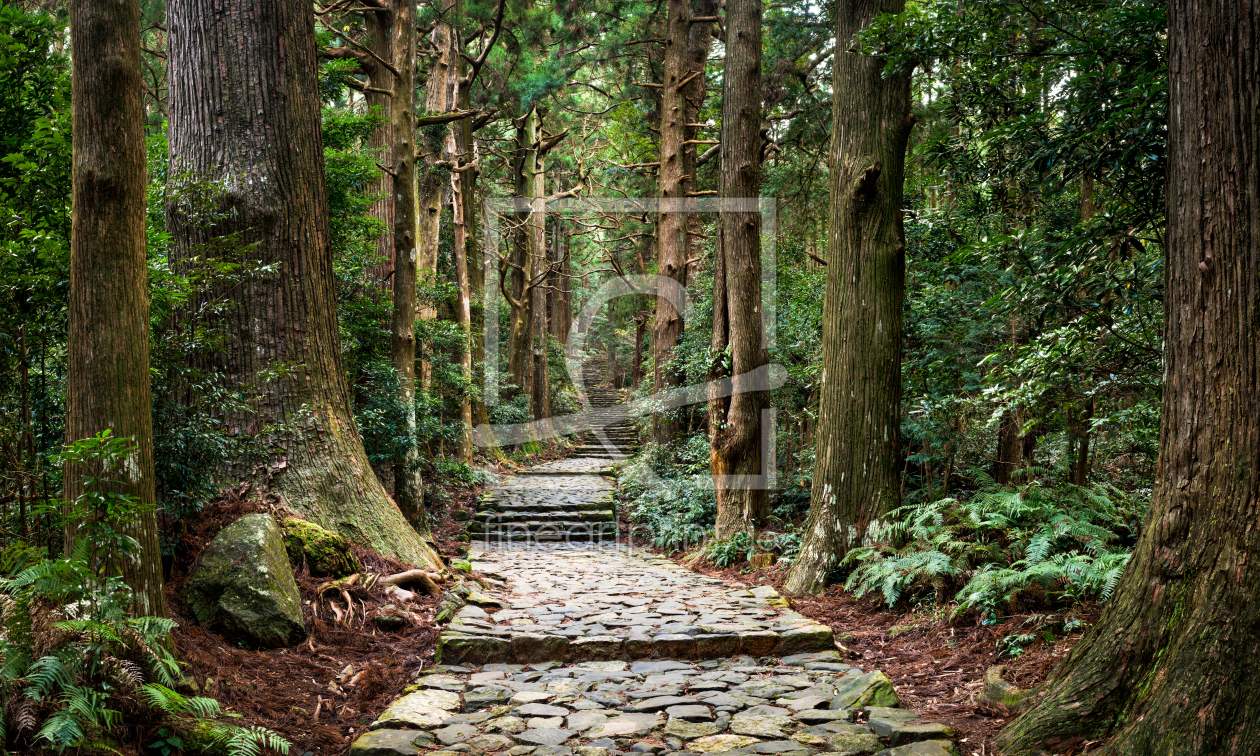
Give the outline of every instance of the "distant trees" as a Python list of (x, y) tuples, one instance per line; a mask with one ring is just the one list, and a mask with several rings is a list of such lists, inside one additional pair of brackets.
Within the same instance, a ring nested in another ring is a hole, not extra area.
[(337, 326), (316, 79), (314, 20), (311, 5), (289, 0), (213, 3), (202, 0), (176, 0), (170, 4), (170, 197), (166, 220), (175, 242), (172, 258), (177, 268), (190, 272), (207, 263), (240, 265), (243, 280), (209, 292), (184, 310), (191, 326), (223, 329), (222, 349), (195, 356), (208, 368), (225, 375), (249, 406), (223, 418), (231, 433), (261, 434), (267, 441), (263, 459), (237, 459), (226, 474), (252, 480), (282, 496), (286, 506), (388, 556), (416, 564), (441, 565), (437, 556), (390, 502), (368, 462), (351, 410)]
[(1124, 754), (1244, 755), (1260, 752), (1260, 701), (1250, 690), (1260, 639), (1254, 599), (1260, 579), (1260, 567), (1249, 556), (1260, 548), (1255, 506), (1260, 499), (1260, 391), (1260, 320), (1260, 152), (1260, 4), (1174, 0), (1169, 3), (1169, 109), (1164, 340), (1166, 347), (1158, 470), (1149, 514), (1118, 590), (1095, 627), (1073, 650), (1039, 692), (1030, 711), (1004, 729), (999, 741), (1006, 754), (1032, 754), (1111, 736), (1106, 752)]
[[(140, 11), (136, 0), (73, 2), (70, 11), (70, 30), (75, 49), (92, 53), (72, 56), (73, 179), (69, 309), (67, 345), (66, 436), (67, 444), (107, 431), (117, 438), (131, 438), (134, 447), (120, 469), (90, 470), (69, 463), (64, 471), (65, 498), (71, 503), (83, 493), (85, 474), (107, 479), (97, 491), (130, 496), (140, 504), (138, 519), (125, 525), (139, 547), (135, 558), (107, 566), (120, 572), (135, 594), (136, 614), (164, 617), (165, 605), (155, 503), (152, 412), (149, 367), (149, 304), (145, 244), (146, 170), (140, 50)], [(77, 530), (73, 521), (66, 528), (67, 549)]]
[(842, 0), (836, 4), (836, 38), (833, 127), (830, 156), (831, 196), (827, 262), (827, 284), (823, 315), (820, 404), (809, 516), (803, 531), (800, 557), (792, 565), (784, 587), (793, 594), (821, 590), (830, 571), (849, 548), (859, 543), (868, 524), (899, 502), (900, 492), (901, 372), (905, 250), (902, 209), (905, 155), (913, 120), (910, 108), (910, 71), (886, 75), (882, 57), (858, 54), (851, 46), (856, 35), (879, 15), (901, 12), (903, 0)]

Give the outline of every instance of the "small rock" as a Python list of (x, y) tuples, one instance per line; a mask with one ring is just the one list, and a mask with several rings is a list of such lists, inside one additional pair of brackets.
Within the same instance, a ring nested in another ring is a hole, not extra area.
[(811, 709), (798, 712), (793, 715), (795, 719), (807, 724), (818, 724), (831, 721), (852, 721), (854, 714), (853, 710), (845, 710)]
[(853, 756), (869, 756), (883, 747), (879, 737), (871, 733), (851, 732), (853, 733), (840, 733), (827, 738), (829, 749), (840, 754), (845, 754)]
[(549, 661), (562, 661), (568, 653), (569, 640), (561, 636), (537, 633), (512, 634), (511, 641), (511, 655), (514, 661), (530, 664), (534, 664)]
[(487, 721), (483, 728), (492, 732), (499, 732), (509, 734), (518, 734), (522, 732), (526, 729), (525, 721), (518, 717), (506, 716)]
[(509, 645), (507, 641), (500, 638), (483, 636), (457, 635), (450, 632), (444, 632), (440, 635), (436, 658), (443, 663), (454, 664), (485, 664), (491, 662), (501, 661), (509, 655)]
[(544, 728), (528, 730), (516, 736), (518, 741), (539, 745), (546, 745), (557, 746), (567, 740), (574, 735), (573, 731), (559, 728)]
[(529, 703), (519, 707), (518, 712), (523, 715), (529, 716), (550, 717), (562, 717), (567, 716), (571, 713), (570, 710), (563, 707), (553, 706), (537, 703)]
[(900, 701), (890, 680), (881, 671), (875, 671), (851, 678), (831, 701), (830, 708), (834, 710), (845, 709), (863, 709), (871, 707), (895, 707), (900, 705)]
[(608, 716), (602, 712), (594, 711), (580, 711), (567, 717), (565, 724), (566, 728), (581, 732), (588, 730), (598, 725), (601, 725), (608, 721)]
[(673, 735), (686, 740), (691, 740), (720, 733), (722, 728), (711, 722), (693, 722), (680, 719), (670, 719), (664, 729), (665, 734)]
[(792, 726), (793, 722), (791, 718), (783, 716), (754, 716), (740, 715), (731, 720), (730, 727), (731, 732), (741, 735), (747, 735), (773, 739), (782, 739), (787, 737), (787, 729)]
[(419, 753), (419, 748), (412, 744), (418, 734), (414, 731), (391, 729), (381, 729), (366, 733), (355, 740), (349, 750), (350, 756), (413, 756)]
[(504, 735), (494, 734), (483, 734), (467, 742), (472, 748), (474, 753), (483, 753), (496, 752), (506, 750), (515, 745), (515, 740)]
[(878, 751), (876, 756), (958, 756), (958, 752), (952, 742), (947, 740), (929, 740)]
[(634, 712), (651, 712), (663, 710), (678, 705), (695, 703), (695, 699), (690, 697), (664, 696), (647, 699), (631, 706)]
[(468, 706), (474, 708), (503, 703), (509, 701), (514, 693), (510, 689), (493, 686), (488, 686), (475, 689), (465, 694), (465, 701)]
[(713, 716), (709, 708), (706, 706), (695, 704), (683, 704), (667, 707), (666, 714), (672, 719), (678, 719), (696, 722), (701, 721), (711, 721)]
[(588, 734), (593, 738), (627, 736), (650, 731), (658, 726), (661, 722), (661, 718), (657, 714), (643, 713), (626, 713), (611, 719), (607, 722), (592, 729)]
[(803, 651), (809, 652), (832, 648), (834, 644), (833, 632), (828, 626), (817, 623), (813, 623), (802, 627), (787, 630), (781, 633), (780, 641), (775, 653), (782, 655), (796, 654)]
[(563, 728), (565, 724), (565, 717), (532, 717), (526, 721), (527, 729), (552, 729)]
[(371, 726), (371, 729), (382, 729), (406, 726), (422, 729), (429, 729), (437, 726), (462, 707), (458, 694), (447, 691), (424, 689), (409, 694), (393, 702)]
[(510, 700), (515, 703), (526, 704), (549, 700), (553, 695), (544, 691), (520, 691), (511, 696)]
[(687, 747), (691, 750), (700, 753), (716, 753), (738, 749), (759, 742), (756, 738), (731, 734), (719, 734), (700, 738), (689, 743)]
[(462, 724), (457, 724), (437, 729), (433, 731), (433, 735), (444, 745), (451, 745), (464, 742), (473, 738), (480, 734), (478, 729), (470, 725)]

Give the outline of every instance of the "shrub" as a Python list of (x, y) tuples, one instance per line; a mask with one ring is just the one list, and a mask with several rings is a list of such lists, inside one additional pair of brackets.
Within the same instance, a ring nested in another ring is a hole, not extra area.
[(1112, 595), (1130, 552), (1118, 542), (1140, 518), (1142, 507), (1108, 486), (1089, 488), (1066, 485), (1054, 488), (1033, 484), (1019, 490), (998, 488), (979, 471), (972, 473), (987, 484), (967, 500), (948, 498), (921, 505), (904, 506), (889, 513), (885, 521), (874, 525), (869, 535), (873, 544), (850, 551), (843, 564), (853, 568), (845, 585), (859, 596), (878, 589), (890, 608), (902, 600), (945, 602), (955, 588), (956, 614), (976, 609), (992, 618), (1003, 608), (1014, 606), (1021, 598), (1050, 603), (1071, 603), (1093, 598), (1104, 601)]
[[(181, 677), (179, 665), (168, 648), (167, 636), (177, 623), (161, 617), (131, 615), (136, 596), (115, 572), (117, 565), (139, 558), (139, 544), (126, 533), (126, 525), (140, 515), (141, 505), (132, 498), (107, 491), (109, 480), (88, 476), (83, 494), (68, 507), (67, 517), (81, 525), (65, 558), (40, 560), (7, 579), (0, 579), (0, 699), (3, 703), (0, 740), (12, 734), (63, 752), (71, 747), (114, 751), (110, 738), (128, 715), (147, 708), (170, 719), (177, 728), (202, 730), (230, 756), (256, 755), (264, 745), (287, 754), (288, 742), (263, 728), (241, 728), (216, 720), (223, 713), (214, 699), (181, 696), (173, 690)], [(115, 439), (108, 432), (68, 445), (59, 462), (71, 461), (88, 469), (119, 470), (134, 451), (129, 439)]]

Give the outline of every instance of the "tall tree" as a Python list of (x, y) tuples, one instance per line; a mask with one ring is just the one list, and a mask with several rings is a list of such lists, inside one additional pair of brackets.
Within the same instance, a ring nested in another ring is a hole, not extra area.
[[(694, 196), (696, 185), (696, 156), (695, 141), (698, 128), (694, 122), (703, 101), (707, 55), (716, 5), (709, 0), (701, 0), (703, 16), (694, 19), (687, 0), (668, 0), (667, 11), (661, 106), (658, 196), (672, 206), (664, 207), (657, 224), (657, 273), (686, 286), (690, 255), (697, 247), (689, 242), (688, 231), (694, 236), (695, 213), (676, 205)], [(678, 384), (680, 376), (670, 367), (684, 327), (683, 316), (666, 298), (657, 297), (653, 326), (653, 390), (657, 392)], [(667, 443), (677, 436), (678, 426), (669, 416), (657, 413), (653, 417), (653, 436), (656, 443)]]
[[(75, 49), (89, 52), (72, 56), (72, 142), (73, 146), (72, 225), (67, 349), (66, 436), (67, 444), (109, 430), (117, 438), (131, 438), (135, 448), (121, 470), (86, 470), (71, 464), (64, 472), (65, 498), (71, 502), (83, 493), (86, 474), (108, 477), (107, 491), (133, 497), (140, 504), (139, 517), (125, 526), (140, 547), (136, 559), (114, 564), (136, 595), (134, 611), (143, 615), (166, 615), (155, 507), (152, 410), (149, 365), (149, 307), (145, 245), (146, 158), (140, 47), (140, 10), (136, 0), (78, 0), (70, 5), (70, 30)], [(76, 531), (73, 522), (66, 529), (67, 548)]]
[[(416, 167), (415, 70), (416, 48), (416, 28), (415, 6), (413, 0), (396, 0), (392, 3), (391, 28), (394, 73), (389, 113), (390, 117), (393, 208), (393, 256), (391, 342), (392, 361), (400, 380), (401, 400), (405, 408), (404, 426), (413, 435), (416, 427), (416, 355), (417, 283), (418, 271), (428, 268), (420, 250), (429, 250), (417, 240), (419, 217)], [(416, 441), (410, 440), (402, 457), (394, 462), (394, 498), (403, 514), (421, 534), (428, 537), (429, 531)]]
[(195, 357), (233, 382), (250, 407), (222, 418), (232, 433), (265, 433), (274, 451), (266, 465), (224, 471), (236, 477), (248, 477), (282, 496), (287, 507), (387, 556), (415, 564), (441, 565), (435, 552), (406, 521), (373, 474), (352, 414), (337, 324), (317, 89), (313, 7), (293, 0), (176, 0), (170, 3), (170, 196), (166, 220), (175, 242), (172, 258), (178, 268), (191, 269), (204, 257), (242, 264), (242, 281), (208, 292), (201, 302), (192, 303), (185, 316), (202, 318), (227, 332), (223, 349)]
[(1164, 367), (1159, 464), (1147, 521), (1117, 591), (1093, 631), (1076, 646), (1040, 692), (1032, 709), (1005, 729), (999, 738), (1005, 753), (1022, 754), (1061, 749), (1074, 742), (1111, 736), (1106, 752), (1124, 754), (1242, 755), (1260, 752), (1260, 701), (1249, 688), (1260, 656), (1260, 626), (1255, 605), (1260, 568), (1248, 555), (1260, 548), (1260, 533), (1253, 525), (1260, 492), (1260, 272), (1260, 2), (1170, 0), (1168, 37), (1170, 90), (1166, 200)]
[[(758, 208), (737, 213), (723, 207), (715, 273), (711, 379), (731, 377), (734, 394), (710, 401), (710, 458), (717, 496), (716, 537), (725, 538), (760, 525), (769, 512), (768, 490), (751, 479), (761, 472), (761, 409), (767, 405), (767, 390), (753, 384), (753, 371), (769, 363), (762, 312), (760, 246), (761, 220)], [(727, 7), (726, 55), (723, 88), (720, 158), (720, 196), (725, 200), (741, 200), (755, 204), (760, 191), (762, 103), (762, 23), (761, 0), (729, 0)]]
[(836, 6), (836, 51), (834, 65), (833, 132), (831, 150), (831, 195), (826, 292), (823, 315), (820, 408), (810, 510), (800, 555), (787, 576), (785, 587), (791, 594), (820, 590), (833, 566), (861, 538), (870, 522), (900, 502), (898, 463), (900, 428), (902, 312), (904, 293), (904, 234), (901, 219), (905, 154), (911, 126), (909, 70), (885, 76), (882, 58), (858, 53), (854, 36), (879, 15), (901, 13), (904, 0), (840, 0)]

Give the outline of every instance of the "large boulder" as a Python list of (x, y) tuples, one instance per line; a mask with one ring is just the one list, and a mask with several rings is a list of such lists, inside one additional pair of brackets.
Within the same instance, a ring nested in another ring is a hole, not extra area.
[(290, 562), (299, 569), (305, 561), (311, 575), (322, 577), (342, 577), (362, 571), (362, 566), (344, 537), (308, 521), (290, 517), (281, 522), (285, 546)]
[(272, 517), (266, 514), (253, 514), (240, 518), (221, 531), (204, 550), (199, 565), (186, 582), (181, 595), (186, 605), (200, 623), (211, 626), (226, 637), (253, 647), (269, 648), (294, 645), (307, 637), (302, 618), (300, 595), (286, 552), (281, 531)]

